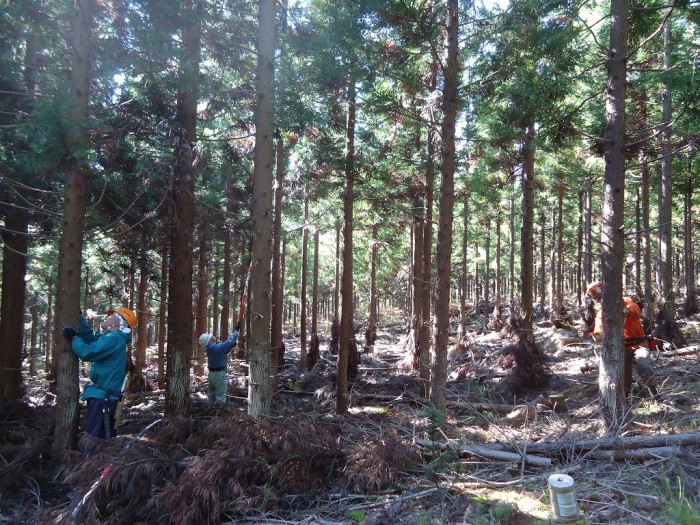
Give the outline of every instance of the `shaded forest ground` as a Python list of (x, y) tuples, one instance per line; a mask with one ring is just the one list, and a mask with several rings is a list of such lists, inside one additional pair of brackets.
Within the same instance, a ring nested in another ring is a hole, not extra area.
[[(442, 417), (417, 396), (418, 383), (403, 345), (404, 323), (388, 321), (381, 325), (373, 352), (362, 355), (359, 378), (351, 385), (351, 412), (343, 417), (335, 416), (335, 358), (326, 349), (312, 372), (299, 369), (298, 339), (287, 337), (286, 363), (280, 375), (278, 412), (270, 421), (254, 422), (245, 415), (246, 378), (244, 361), (236, 361), (229, 367), (230, 403), (225, 406), (206, 405), (206, 378), (193, 378), (192, 418), (154, 425), (134, 442), (131, 438), (162, 416), (163, 398), (157, 391), (132, 396), (127, 402), (120, 436), (103, 446), (82, 438), (81, 445), (89, 454), (72, 453), (65, 467), (59, 468), (49, 462), (53, 397), (39, 379), (28, 386), (28, 405), (12, 403), (0, 407), (0, 523), (160, 523), (430, 524), (521, 525), (553, 523), (546, 478), (556, 471), (575, 477), (581, 523), (635, 523), (700, 524), (700, 400), (700, 365), (697, 354), (669, 357), (658, 355), (655, 364), (661, 394), (654, 400), (642, 389), (636, 387), (623, 438), (688, 434), (699, 437), (682, 445), (638, 449), (634, 458), (618, 446), (582, 449), (575, 444), (602, 436), (597, 409), (597, 371), (581, 372), (581, 367), (595, 363), (595, 349), (572, 331), (555, 330), (548, 322), (537, 323), (536, 339), (553, 373), (549, 388), (520, 399), (507, 398), (502, 384), (513, 359), (502, 351), (513, 340), (485, 329), (486, 319), (474, 315), (465, 343), (450, 348), (449, 365), (447, 431), (434, 433)], [(692, 345), (700, 340), (700, 320), (683, 318), (680, 323)], [(548, 397), (555, 393), (565, 394), (567, 411), (555, 412)], [(70, 514), (96, 481), (98, 485), (73, 519)], [(147, 375), (150, 387), (155, 390), (156, 362), (151, 358)], [(551, 442), (563, 445), (544, 453), (536, 446)], [(519, 452), (516, 460), (493, 453), (507, 450)], [(491, 444), (480, 450), (475, 444)]]

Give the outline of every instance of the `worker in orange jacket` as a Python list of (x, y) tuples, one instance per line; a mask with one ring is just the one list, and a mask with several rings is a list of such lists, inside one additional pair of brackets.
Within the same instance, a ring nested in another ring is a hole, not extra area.
[[(626, 313), (623, 331), (624, 343), (624, 384), (625, 394), (629, 395), (631, 391), (633, 365), (636, 370), (641, 383), (647, 387), (652, 395), (657, 395), (657, 384), (652, 367), (650, 342), (654, 339), (649, 339), (645, 333), (641, 321), (642, 312), (638, 304), (631, 297), (623, 297)], [(602, 294), (602, 283), (594, 282), (588, 287), (586, 294), (597, 302), (601, 300)], [(598, 309), (593, 330), (590, 334), (598, 341), (603, 330), (602, 309)]]

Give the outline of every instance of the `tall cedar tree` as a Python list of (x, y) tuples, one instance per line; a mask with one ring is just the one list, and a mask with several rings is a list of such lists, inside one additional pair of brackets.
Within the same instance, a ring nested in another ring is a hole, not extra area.
[(193, 343), (193, 295), (192, 291), (193, 263), (194, 198), (196, 170), (194, 164), (197, 135), (197, 109), (199, 90), (201, 21), (200, 4), (198, 0), (184, 0), (181, 11), (181, 34), (180, 89), (177, 100), (177, 121), (179, 126), (175, 134), (175, 169), (173, 187), (173, 198), (175, 210), (175, 225), (171, 242), (172, 268), (170, 282), (170, 297), (169, 301), (171, 329), (168, 341), (168, 363), (165, 414), (171, 417), (189, 417), (191, 401), (189, 393), (190, 382), (190, 359)]
[[(71, 133), (66, 137), (68, 146), (65, 163), (64, 207), (62, 221), (63, 228), (59, 253), (59, 271), (55, 312), (56, 326), (67, 324), (76, 325), (80, 310), (81, 266), (86, 210), (86, 179), (89, 169), (87, 163), (89, 88), (90, 84), (91, 36), (93, 18), (92, 3), (88, 0), (74, 0), (71, 23), (72, 35), (72, 61), (71, 74), (72, 88), (75, 101), (71, 116)], [(79, 420), (78, 357), (72, 350), (70, 342), (60, 337), (57, 348), (57, 405), (52, 456), (55, 461), (62, 461), (66, 448), (76, 448)]]
[(611, 28), (607, 64), (608, 71), (605, 134), (607, 146), (605, 152), (605, 172), (602, 209), (601, 254), (603, 336), (599, 370), (599, 393), (604, 425), (609, 432), (615, 432), (621, 425), (625, 406), (623, 394), (623, 333), (624, 311), (622, 292), (624, 241), (623, 221), (624, 213), (625, 169), (625, 131), (626, 127), (625, 104), (625, 89), (627, 62), (628, 16), (628, 0), (611, 0)]
[(273, 193), (274, 78), (276, 35), (275, 18), (276, 0), (259, 0), (258, 25), (257, 98), (255, 112), (256, 136), (254, 160), (253, 215), (253, 234), (251, 284), (249, 304), (250, 318), (250, 333), (248, 343), (250, 362), (250, 378), (248, 394), (248, 414), (255, 418), (269, 416), (272, 410), (277, 380), (276, 370), (273, 365), (273, 355), (270, 336), (271, 314), (272, 213)]
[(457, 81), (459, 73), (458, 51), (459, 21), (458, 0), (448, 0), (447, 5), (448, 11), (446, 33), (446, 43), (443, 72), (442, 116), (441, 131), (441, 177), (439, 222), (437, 253), (437, 284), (436, 288), (434, 348), (435, 360), (432, 367), (430, 401), (438, 410), (444, 412), (446, 405), (447, 351), (449, 331), (451, 264), (454, 193), (454, 175), (456, 167), (455, 142), (455, 133), (458, 104), (457, 97)]

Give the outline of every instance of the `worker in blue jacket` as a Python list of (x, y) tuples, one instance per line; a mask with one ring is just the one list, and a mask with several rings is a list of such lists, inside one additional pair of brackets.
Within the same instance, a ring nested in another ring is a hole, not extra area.
[(200, 336), (198, 341), (201, 346), (205, 348), (208, 365), (208, 377), (209, 383), (207, 393), (208, 403), (225, 403), (228, 386), (226, 370), (226, 365), (227, 355), (231, 352), (232, 348), (236, 345), (240, 329), (238, 324), (227, 340), (218, 343), (216, 336), (211, 333), (205, 333)]
[(66, 323), (61, 330), (63, 336), (71, 342), (72, 349), (78, 356), (82, 360), (91, 362), (90, 377), (91, 383), (85, 387), (82, 397), (87, 403), (87, 412), (84, 428), (85, 432), (97, 438), (108, 439), (116, 435), (115, 422), (115, 413), (125, 383), (127, 364), (127, 345), (131, 343), (131, 329), (137, 322), (136, 316), (129, 308), (120, 307), (109, 311), (101, 324), (102, 332), (95, 332), (89, 327), (85, 318), (81, 316), (78, 331)]

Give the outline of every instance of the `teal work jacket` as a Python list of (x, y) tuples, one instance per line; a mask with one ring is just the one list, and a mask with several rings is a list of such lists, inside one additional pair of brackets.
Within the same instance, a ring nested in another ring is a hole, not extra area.
[(82, 360), (91, 362), (90, 376), (91, 382), (85, 388), (81, 397), (85, 400), (91, 398), (104, 399), (119, 399), (126, 372), (127, 357), (126, 352), (127, 346), (131, 341), (131, 335), (118, 331), (94, 332), (88, 325), (84, 317), (80, 317), (78, 336), (74, 338), (71, 345), (74, 352)]

